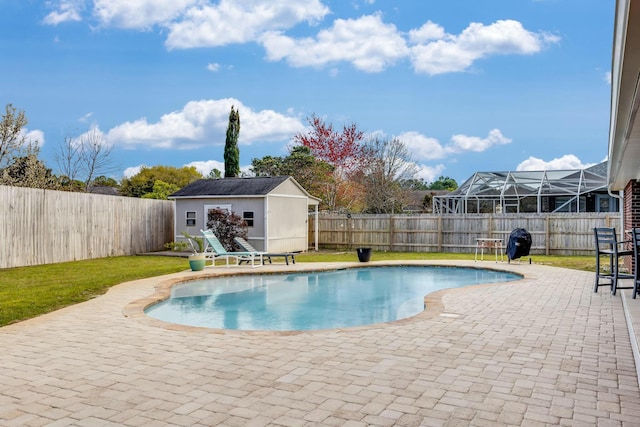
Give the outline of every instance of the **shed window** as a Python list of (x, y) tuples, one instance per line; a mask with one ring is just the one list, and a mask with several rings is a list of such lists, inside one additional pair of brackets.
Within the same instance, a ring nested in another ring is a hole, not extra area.
[(254, 212), (252, 211), (244, 211), (243, 214), (243, 219), (248, 227), (253, 227), (254, 225)]
[(196, 212), (194, 211), (187, 211), (186, 214), (186, 226), (188, 227), (192, 227), (196, 226)]

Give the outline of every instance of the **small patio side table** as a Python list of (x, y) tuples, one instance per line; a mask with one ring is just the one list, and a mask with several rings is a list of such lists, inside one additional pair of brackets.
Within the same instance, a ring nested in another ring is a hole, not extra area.
[(474, 261), (477, 261), (478, 249), (480, 249), (481, 259), (483, 261), (484, 249), (494, 249), (495, 253), (496, 264), (498, 261), (498, 252), (500, 252), (500, 261), (503, 261), (503, 247), (501, 238), (476, 238), (476, 244)]

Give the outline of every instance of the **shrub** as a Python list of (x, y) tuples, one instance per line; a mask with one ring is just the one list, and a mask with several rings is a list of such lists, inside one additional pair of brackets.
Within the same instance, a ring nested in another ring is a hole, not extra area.
[(207, 228), (212, 230), (226, 250), (231, 251), (236, 247), (234, 240), (235, 237), (247, 238), (247, 225), (243, 218), (236, 214), (225, 210), (215, 209), (209, 211), (208, 215)]
[(181, 252), (186, 251), (190, 248), (188, 243), (184, 241), (179, 241), (181, 242), (173, 242), (165, 243), (164, 246), (168, 250)]

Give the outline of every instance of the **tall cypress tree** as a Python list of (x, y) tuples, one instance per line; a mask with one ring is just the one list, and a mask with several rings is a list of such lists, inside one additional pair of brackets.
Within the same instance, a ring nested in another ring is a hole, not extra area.
[(229, 117), (229, 122), (226, 134), (224, 156), (225, 170), (224, 177), (237, 177), (240, 173), (238, 139), (240, 128), (240, 121), (239, 112), (235, 110), (232, 105)]

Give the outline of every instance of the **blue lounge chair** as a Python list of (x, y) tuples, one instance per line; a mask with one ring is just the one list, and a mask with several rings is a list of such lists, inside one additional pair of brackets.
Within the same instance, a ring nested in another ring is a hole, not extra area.
[[(289, 265), (289, 258), (291, 258), (293, 264), (295, 264), (295, 253), (290, 252), (274, 253), (266, 252), (262, 252), (263, 264), (266, 257), (270, 264), (272, 263), (271, 257), (284, 257), (286, 265)], [(239, 237), (235, 237), (234, 240), (239, 246), (241, 248), (246, 251), (252, 251), (257, 252), (257, 250), (248, 242), (243, 238)]]
[[(241, 260), (242, 261), (250, 262), (252, 267), (257, 267), (261, 266), (263, 262), (262, 253), (257, 251), (235, 252), (230, 252), (226, 250), (217, 237), (211, 230), (201, 230), (207, 245), (206, 253), (210, 248), (215, 253), (214, 262), (216, 258), (224, 258), (226, 261), (226, 266), (229, 267), (229, 258), (236, 258), (236, 265), (240, 265)], [(258, 262), (256, 265), (256, 258)]]

